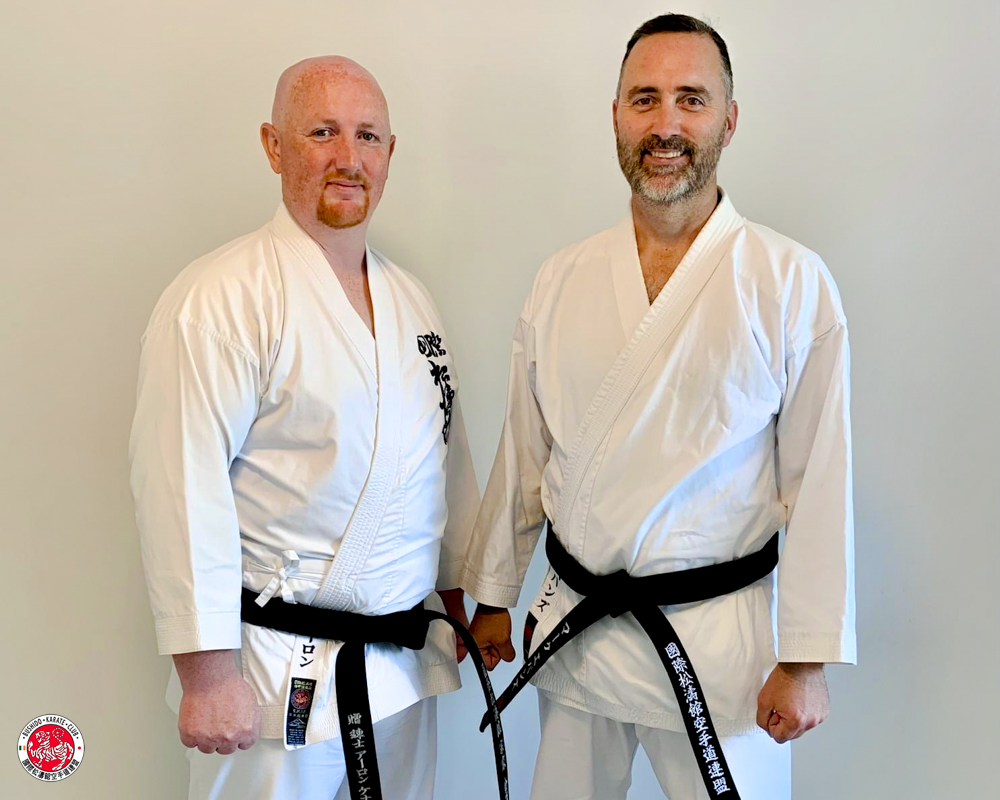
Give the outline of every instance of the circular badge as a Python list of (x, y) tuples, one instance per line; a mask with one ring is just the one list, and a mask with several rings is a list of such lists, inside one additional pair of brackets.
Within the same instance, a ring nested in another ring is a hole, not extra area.
[(303, 708), (310, 704), (311, 696), (309, 692), (305, 690), (299, 689), (292, 694), (292, 704), (297, 708)]
[(18, 743), (18, 758), (25, 770), (35, 778), (45, 781), (58, 781), (70, 776), (80, 766), (84, 753), (84, 741), (79, 729), (67, 718), (55, 715), (45, 715), (36, 718), (27, 724), (22, 731)]

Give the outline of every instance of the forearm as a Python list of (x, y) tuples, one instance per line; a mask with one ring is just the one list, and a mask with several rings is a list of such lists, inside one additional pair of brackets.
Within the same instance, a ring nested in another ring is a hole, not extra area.
[(515, 331), (508, 388), (507, 409), (501, 439), (472, 534), (461, 579), (461, 585), (476, 601), (496, 607), (516, 607), (523, 581), (546, 518), (541, 499), (543, 474), (550, 456), (552, 441), (534, 391), (532, 375), (535, 369), (533, 331), (521, 317)]
[(449, 589), (447, 590), (438, 590), (438, 593), (441, 598), (445, 608), (446, 613), (450, 616), (457, 618), (457, 613), (460, 609), (464, 613), (464, 591), (461, 589)]
[(817, 675), (825, 676), (825, 668), (826, 664), (822, 662), (779, 662), (775, 669), (794, 679), (800, 679), (805, 680)]
[(472, 530), (480, 503), (480, 496), (459, 399), (456, 395), (453, 408), (446, 466), (446, 497), (448, 516), (441, 544), (441, 552), (436, 587), (445, 599), (445, 592), (459, 589), (462, 571)]
[(225, 337), (212, 335), (204, 325), (185, 319), (155, 325), (144, 339), (140, 363), (136, 409), (129, 445), (131, 487), (134, 495), (143, 562), (160, 654), (239, 649), (241, 643), (240, 596), (242, 581), (240, 527), (229, 469), (243, 445), (256, 413), (261, 370), (244, 349), (226, 344)]
[(202, 690), (241, 676), (238, 670), (236, 656), (238, 650), (210, 650), (176, 654), (172, 656), (184, 692)]
[(854, 540), (849, 399), (849, 352), (846, 329), (841, 325), (788, 356), (786, 363), (787, 386), (776, 428), (779, 500), (787, 507), (786, 530), (777, 579), (777, 641), (779, 661), (788, 662), (854, 663), (856, 650), (853, 567), (854, 563)]

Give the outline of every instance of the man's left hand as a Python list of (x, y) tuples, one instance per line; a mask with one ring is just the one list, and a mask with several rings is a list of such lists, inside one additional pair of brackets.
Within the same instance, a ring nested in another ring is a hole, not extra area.
[[(468, 629), (470, 625), (464, 605), (464, 592), (461, 588), (451, 590), (442, 590), (438, 592), (443, 602), (447, 615), (458, 621)], [(467, 648), (456, 632), (455, 636), (457, 660), (460, 664), (468, 654)]]
[(758, 696), (757, 724), (762, 728), (779, 744), (796, 738), (820, 724), (828, 717), (830, 709), (828, 690), (822, 663), (779, 663), (772, 672)]

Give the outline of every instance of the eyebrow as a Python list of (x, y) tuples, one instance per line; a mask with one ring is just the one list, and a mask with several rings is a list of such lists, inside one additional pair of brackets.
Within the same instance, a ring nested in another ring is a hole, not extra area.
[[(710, 91), (704, 86), (683, 85), (675, 88), (674, 93), (681, 94), (695, 94), (710, 99), (712, 96)], [(640, 95), (653, 94), (660, 94), (660, 89), (653, 86), (638, 86), (630, 89), (626, 96), (626, 100), (631, 100)]]
[(658, 94), (659, 90), (655, 87), (651, 86), (647, 86), (643, 87), (634, 87), (630, 89), (626, 96), (626, 100), (630, 100), (640, 95), (647, 94)]
[(710, 91), (705, 86), (679, 86), (676, 91), (683, 94), (694, 94), (703, 96), (710, 99), (712, 96)]
[[(326, 126), (340, 127), (341, 122), (335, 119), (329, 118), (320, 120), (315, 124)], [(371, 121), (363, 121), (357, 124), (357, 129), (367, 129), (374, 130), (379, 126), (375, 122)]]

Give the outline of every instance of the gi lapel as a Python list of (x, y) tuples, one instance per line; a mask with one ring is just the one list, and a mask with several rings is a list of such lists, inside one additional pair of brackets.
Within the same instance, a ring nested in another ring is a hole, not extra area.
[(363, 321), (352, 306), (338, 278), (332, 269), (319, 245), (297, 224), (282, 202), (272, 222), (272, 229), (281, 242), (292, 250), (301, 263), (293, 265), (298, 270), (302, 269), (316, 284), (325, 302), (329, 304), (334, 322), (353, 345), (371, 372), (372, 376), (377, 380), (375, 341)]
[(607, 247), (607, 256), (610, 262), (611, 275), (624, 342), (628, 343), (632, 335), (645, 317), (651, 312), (640, 263), (632, 218), (630, 213), (612, 232), (612, 238)]
[[(689, 308), (708, 281), (730, 247), (732, 239), (742, 226), (742, 219), (724, 193), (719, 204), (646, 314), (632, 332), (588, 407), (568, 454), (563, 483), (553, 523), (565, 545), (578, 559), (582, 559), (582, 536), (577, 540), (570, 526), (570, 517), (582, 485), (597, 452), (655, 356), (668, 342)], [(628, 241), (620, 237), (631, 237), (631, 251), (635, 251), (634, 229), (630, 218), (627, 224), (615, 229), (615, 242), (608, 250), (611, 259), (625, 257)], [(623, 297), (618, 298), (621, 313)]]
[(399, 475), (401, 460), (401, 420), (399, 326), (386, 266), (380, 262), (369, 247), (366, 252), (369, 285), (373, 304), (378, 381), (378, 403), (374, 449), (369, 474), (333, 562), (313, 601), (313, 605), (349, 612), (353, 607), (353, 588), (365, 565), (380, 528), (381, 522)]

